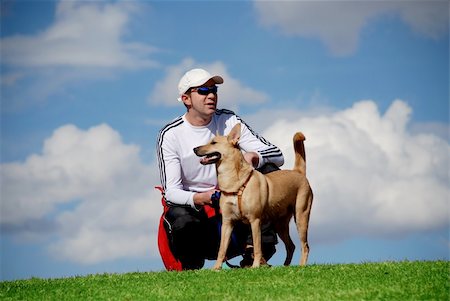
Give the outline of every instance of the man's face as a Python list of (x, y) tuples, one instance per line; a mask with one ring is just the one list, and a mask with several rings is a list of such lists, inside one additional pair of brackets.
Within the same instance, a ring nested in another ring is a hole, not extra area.
[(217, 90), (214, 89), (215, 83), (212, 79), (201, 86), (193, 88), (191, 88), (191, 93), (187, 97), (183, 97), (183, 101), (186, 105), (190, 106), (190, 110), (194, 111), (203, 117), (211, 116), (215, 113), (217, 106), (217, 102), (218, 98), (217, 94)]

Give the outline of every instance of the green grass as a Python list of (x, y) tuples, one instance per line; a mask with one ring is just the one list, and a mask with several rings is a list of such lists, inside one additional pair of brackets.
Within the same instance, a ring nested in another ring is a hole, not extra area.
[(119, 274), (108, 274), (58, 279), (40, 279), (20, 280), (0, 283), (0, 300), (209, 300), (331, 300), (449, 300), (450, 261), (423, 261), (409, 262), (396, 262), (328, 265), (309, 265), (305, 267), (265, 267), (257, 269), (239, 269), (216, 271), (206, 270), (179, 272), (159, 272)]

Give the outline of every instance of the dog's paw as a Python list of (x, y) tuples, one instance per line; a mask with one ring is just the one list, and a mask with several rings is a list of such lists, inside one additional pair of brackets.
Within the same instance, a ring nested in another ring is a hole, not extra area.
[(213, 266), (212, 270), (218, 271), (222, 269), (222, 265), (221, 264), (217, 264), (217, 263)]

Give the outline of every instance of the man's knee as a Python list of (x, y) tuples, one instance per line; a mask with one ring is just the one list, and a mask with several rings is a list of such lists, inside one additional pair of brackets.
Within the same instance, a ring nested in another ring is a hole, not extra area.
[(265, 164), (259, 168), (257, 170), (262, 173), (265, 174), (275, 171), (280, 170), (280, 168), (276, 165), (274, 163), (270, 163), (270, 162)]
[[(278, 240), (276, 232), (272, 223), (268, 222), (261, 224), (261, 240), (262, 244), (271, 244), (276, 245), (278, 242)], [(250, 232), (247, 239), (247, 244), (252, 245), (253, 245), (253, 240)]]
[(183, 269), (198, 269), (203, 267), (204, 263), (204, 245), (205, 239), (202, 215), (197, 212), (193, 212), (190, 208), (178, 207), (174, 207), (169, 209), (166, 215), (166, 229), (168, 232), (170, 242), (170, 246), (175, 257), (181, 261)]

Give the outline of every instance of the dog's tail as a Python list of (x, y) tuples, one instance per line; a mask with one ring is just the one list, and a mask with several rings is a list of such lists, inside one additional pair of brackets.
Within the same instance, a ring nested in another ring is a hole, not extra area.
[(293, 139), (293, 143), (295, 152), (295, 161), (294, 170), (295, 170), (305, 175), (306, 175), (306, 157), (304, 143), (305, 137), (302, 132), (298, 132), (294, 135)]

